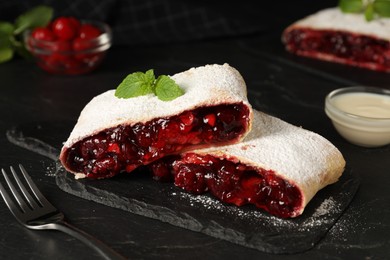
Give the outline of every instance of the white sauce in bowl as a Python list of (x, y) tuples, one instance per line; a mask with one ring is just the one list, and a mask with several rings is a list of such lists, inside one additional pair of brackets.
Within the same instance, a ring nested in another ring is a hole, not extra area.
[(325, 103), (325, 112), (332, 122), (337, 131), (346, 139), (350, 142), (357, 145), (367, 147), (376, 147), (390, 144), (390, 90), (371, 87), (356, 86), (358, 87), (349, 87), (337, 89), (331, 92), (326, 96)]
[(345, 93), (333, 97), (332, 101), (333, 105), (342, 111), (351, 114), (365, 117), (376, 118), (390, 118), (390, 96), (383, 95), (371, 93)]

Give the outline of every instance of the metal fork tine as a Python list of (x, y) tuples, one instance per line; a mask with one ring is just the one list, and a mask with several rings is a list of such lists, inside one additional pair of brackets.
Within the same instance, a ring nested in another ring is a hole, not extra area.
[(2, 171), (2, 172), (5, 179), (10, 189), (14, 196), (20, 207), (23, 212), (27, 212), (31, 210), (27, 205), (25, 201), (23, 199), (20, 194), (12, 183), (7, 174), (4, 170), (3, 168)]
[(31, 178), (28, 174), (24, 167), (20, 164), (19, 163), (19, 167), (30, 188), (34, 194), (35, 196), (42, 206), (50, 206), (54, 208), (52, 205), (40, 191)]
[[(0, 182), (0, 192), (5, 202), (10, 210), (14, 215), (17, 219), (19, 219), (21, 218), (23, 213), (21, 211), (20, 207), (19, 207), (15, 204), (13, 200), (8, 193), (2, 184)], [(3, 172), (3, 169), (2, 170)]]
[[(7, 183), (15, 198), (12, 198), (4, 187), (0, 181), (0, 193), (9, 209), (19, 222), (26, 227), (31, 229), (40, 230), (52, 229), (64, 232), (78, 239), (87, 245), (95, 249), (106, 259), (125, 259), (99, 240), (79, 229), (65, 222), (63, 213), (59, 211), (44, 197), (21, 164), (18, 165), (26, 181), (29, 186), (34, 195), (29, 191), (17, 175), (16, 172), (12, 166), (10, 167), (11, 171), (25, 198), (23, 198), (19, 191), (13, 185), (4, 169), (1, 170)], [(34, 198), (33, 198), (35, 194), (38, 203)], [(27, 201), (31, 203), (29, 208)], [(43, 207), (38, 206), (39, 202)], [(18, 202), (19, 206), (16, 204), (15, 200)]]
[(28, 191), (25, 187), (24, 185), (20, 180), (13, 167), (11, 166), (10, 168), (13, 175), (18, 185), (28, 202), (32, 208), (33, 209), (39, 207), (40, 207), (36, 202)]

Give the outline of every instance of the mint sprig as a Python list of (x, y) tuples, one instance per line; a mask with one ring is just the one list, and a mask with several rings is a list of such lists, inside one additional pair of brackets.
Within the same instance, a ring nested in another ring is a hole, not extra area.
[(379, 16), (386, 17), (390, 17), (390, 0), (377, 0), (373, 2), (373, 7), (375, 11)]
[(340, 8), (342, 12), (349, 13), (358, 13), (363, 11), (363, 4), (362, 0), (340, 0), (339, 3), (339, 8)]
[(14, 29), (14, 28), (13, 24), (6, 22), (0, 22), (0, 63), (10, 60), (13, 56), (13, 52), (11, 39)]
[(0, 63), (6, 62), (10, 60), (14, 57), (15, 52), (24, 57), (28, 56), (28, 51), (26, 50), (22, 40), (22, 35), (26, 30), (31, 29), (42, 26), (45, 26), (49, 23), (53, 16), (53, 8), (43, 5), (39, 5), (18, 16), (13, 23), (5, 21), (0, 21)]
[(174, 80), (169, 77), (165, 75), (161, 75), (156, 79), (153, 68), (144, 73), (142, 72), (135, 72), (129, 75), (120, 83), (115, 92), (115, 96), (119, 98), (125, 98), (125, 99), (144, 95), (151, 94), (155, 94), (160, 100), (165, 101), (169, 101), (174, 99), (184, 94), (184, 91), (176, 84)]
[(361, 0), (339, 0), (339, 7), (342, 12), (349, 13), (364, 13), (366, 21), (371, 21), (378, 17), (390, 17), (390, 0), (365, 0), (367, 1)]

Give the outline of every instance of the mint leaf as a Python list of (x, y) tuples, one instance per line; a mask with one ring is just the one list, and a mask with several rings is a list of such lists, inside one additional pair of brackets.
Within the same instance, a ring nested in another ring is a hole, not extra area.
[(363, 9), (364, 5), (362, 0), (340, 0), (339, 3), (339, 8), (340, 8), (342, 12), (349, 13), (354, 13), (361, 12)]
[(375, 17), (376, 16), (386, 17), (390, 17), (390, 0), (373, 0), (369, 1), (359, 0), (339, 0), (339, 8), (340, 8), (342, 12), (349, 13), (360, 13), (364, 12), (365, 19), (368, 21), (372, 21)]
[(160, 75), (156, 81), (153, 69), (149, 69), (146, 73), (138, 72), (133, 73), (128, 75), (117, 88), (115, 92), (115, 96), (119, 98), (128, 98), (135, 97), (148, 94), (153, 93), (161, 100), (165, 101), (169, 101), (174, 99), (184, 94), (184, 92), (175, 82), (175, 81), (168, 76), (164, 75)]
[(169, 77), (165, 75), (162, 75), (158, 77), (156, 82), (155, 93), (159, 99), (165, 101), (169, 101), (174, 99), (184, 94), (184, 91), (176, 84), (174, 80)]
[(12, 59), (14, 55), (14, 51), (13, 49), (11, 40), (14, 28), (12, 24), (7, 22), (0, 22), (0, 63), (3, 63)]
[(145, 73), (141, 72), (136, 72), (128, 75), (117, 88), (115, 92), (115, 96), (119, 98), (129, 98), (149, 94), (154, 92), (154, 83), (155, 79), (154, 72), (152, 69)]
[(41, 26), (45, 26), (49, 23), (53, 16), (53, 9), (49, 7), (44, 5), (40, 5), (40, 6), (35, 7), (17, 17), (15, 21), (15, 29), (14, 33), (19, 34), (23, 32), (24, 30)]
[(14, 24), (8, 22), (4, 22), (0, 21), (0, 63), (2, 63), (11, 60), (13, 57), (15, 52), (21, 56), (27, 58), (32, 56), (26, 49), (21, 39), (20, 34), (26, 30), (40, 26), (45, 26), (49, 23), (53, 16), (53, 9), (49, 7), (44, 5), (40, 5), (24, 13), (17, 17)]
[(376, 0), (373, 4), (373, 8), (375, 12), (379, 15), (383, 17), (390, 17), (390, 0)]
[(8, 22), (4, 22), (0, 21), (0, 37), (3, 36), (8, 36), (12, 35), (14, 31), (14, 27), (13, 24), (12, 24)]
[[(13, 58), (14, 52), (12, 48), (8, 47), (4, 47), (0, 46), (0, 63), (1, 63), (11, 60)], [(1, 38), (0, 40), (1, 42)]]
[(365, 10), (365, 17), (366, 21), (372, 21), (374, 18), (374, 9), (372, 3), (371, 3), (369, 4), (368, 4)]

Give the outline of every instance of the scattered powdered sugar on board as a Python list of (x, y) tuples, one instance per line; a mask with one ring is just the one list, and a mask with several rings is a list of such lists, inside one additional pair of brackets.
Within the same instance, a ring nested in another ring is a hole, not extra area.
[(203, 208), (221, 210), (219, 211), (223, 212), (226, 210), (226, 206), (221, 203), (221, 202), (206, 195), (195, 195), (183, 192), (175, 192), (171, 194), (174, 195), (178, 195), (182, 198), (188, 200), (191, 206), (201, 206), (205, 207)]
[(54, 166), (47, 166), (46, 169), (46, 176), (53, 177), (57, 176), (56, 175), (56, 167)]
[(370, 229), (377, 228), (383, 229), (384, 227), (378, 223), (370, 223), (369, 218), (370, 215), (375, 214), (372, 212), (373, 204), (383, 205), (386, 203), (379, 199), (375, 199), (371, 201), (364, 204), (349, 208), (335, 224), (329, 232), (330, 237), (332, 242), (352, 242), (354, 237), (355, 239), (360, 241), (356, 241), (355, 244), (361, 244), (361, 239), (367, 239), (367, 245), (373, 242), (369, 240), (370, 236), (368, 234), (370, 231)]
[(333, 197), (330, 197), (326, 199), (319, 205), (311, 216), (305, 220), (299, 228), (301, 230), (309, 230), (312, 228), (326, 224), (330, 224), (333, 220), (334, 222), (333, 215), (336, 214), (343, 209), (342, 208), (341, 205), (334, 200)]
[(322, 201), (322, 203), (317, 207), (313, 213), (305, 218), (303, 222), (298, 218), (294, 219), (284, 219), (269, 214), (260, 209), (253, 209), (243, 208), (232, 205), (228, 205), (218, 200), (207, 195), (195, 195), (184, 192), (174, 192), (170, 195), (179, 196), (184, 200), (188, 201), (189, 205), (200, 208), (202, 207), (208, 210), (213, 210), (222, 213), (232, 215), (243, 220), (256, 222), (256, 224), (260, 224), (277, 229), (282, 231), (286, 227), (298, 229), (300, 231), (307, 231), (325, 224), (329, 224), (333, 219), (333, 215), (338, 213), (341, 209), (341, 205), (335, 201), (333, 197), (330, 197)]
[(333, 198), (334, 197), (330, 197), (326, 199), (321, 203), (321, 204), (316, 210), (313, 215), (313, 217), (317, 217), (325, 215), (331, 211), (332, 210), (337, 210), (339, 206)]
[(54, 161), (47, 163), (49, 162), (43, 161), (42, 162), (43, 167), (45, 175), (46, 176), (51, 177), (55, 177), (59, 168), (61, 165), (57, 162), (52, 162)]

